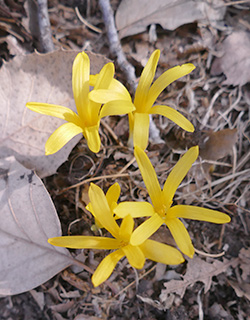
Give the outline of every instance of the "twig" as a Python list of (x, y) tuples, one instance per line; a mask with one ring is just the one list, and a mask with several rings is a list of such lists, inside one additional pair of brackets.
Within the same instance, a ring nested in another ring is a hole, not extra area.
[(115, 25), (113, 11), (110, 5), (110, 4), (109, 0), (99, 0), (99, 4), (102, 14), (107, 33), (111, 55), (115, 57), (120, 68), (123, 71), (126, 76), (128, 82), (132, 89), (135, 91), (136, 87), (136, 79), (134, 67), (128, 62), (123, 52), (121, 44), (118, 35)]
[(75, 7), (75, 11), (77, 16), (82, 23), (90, 29), (98, 33), (102, 33), (102, 30), (101, 29), (96, 27), (91, 24), (86, 20), (84, 19), (80, 13), (79, 9), (77, 8), (79, 7)]
[(47, 0), (28, 0), (29, 20), (29, 25), (32, 35), (35, 40), (39, 40), (37, 45), (40, 52), (45, 52), (43, 53), (54, 51), (54, 46), (52, 38), (50, 22), (49, 20), (48, 11)]

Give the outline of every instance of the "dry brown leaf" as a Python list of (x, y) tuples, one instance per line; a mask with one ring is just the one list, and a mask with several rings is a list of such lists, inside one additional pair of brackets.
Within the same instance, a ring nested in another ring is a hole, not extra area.
[[(208, 132), (205, 137), (205, 141), (204, 143), (200, 145), (200, 155), (203, 160), (207, 160), (216, 161), (224, 157), (230, 153), (234, 145), (237, 141), (238, 139), (238, 135), (236, 127), (235, 129), (225, 129), (215, 132)], [(204, 171), (207, 175), (212, 165), (213, 164), (206, 163), (203, 166)]]
[(205, 145), (200, 146), (200, 156), (205, 160), (211, 160), (216, 161), (224, 157), (229, 154), (232, 148), (237, 141), (238, 137), (237, 134), (237, 130), (236, 128), (234, 129), (225, 129), (215, 132), (208, 132), (206, 136), (206, 140), (204, 144)]
[(247, 281), (248, 277), (250, 277), (250, 248), (246, 249), (244, 248), (242, 249), (241, 250), (239, 255), (240, 261), (240, 267), (242, 271), (242, 275), (241, 276), (243, 280), (243, 281)]
[(223, 1), (219, 0), (208, 1), (178, 0), (157, 0), (153, 1), (147, 0), (122, 0), (116, 13), (116, 25), (121, 39), (127, 36), (140, 33), (145, 31), (150, 24), (160, 24), (164, 29), (173, 30), (182, 25), (196, 21), (202, 21), (205, 23), (214, 24), (219, 20), (223, 19), (225, 12), (225, 6), (218, 6), (221, 4), (223, 5)]
[(172, 280), (168, 282), (164, 283), (166, 289), (162, 290), (160, 297), (162, 302), (169, 300), (169, 295), (174, 294), (178, 294), (182, 299), (184, 295), (187, 288), (188, 287), (193, 285), (197, 282), (204, 282), (204, 293), (206, 293), (210, 288), (212, 281), (212, 277), (224, 272), (231, 266), (235, 266), (238, 262), (238, 258), (230, 260), (225, 259), (222, 261), (216, 260), (212, 263), (209, 263), (203, 260), (196, 256), (192, 259), (189, 259), (188, 261), (186, 274), (184, 275), (183, 280)]
[[(58, 167), (67, 160), (69, 153), (83, 135), (79, 135), (70, 141), (67, 145), (54, 155), (45, 156), (45, 143), (54, 130), (62, 124), (63, 120), (48, 116), (39, 114), (29, 110), (25, 106), (28, 101), (44, 102), (56, 104), (68, 107), (75, 111), (75, 105), (72, 90), (72, 64), (75, 57), (78, 52), (74, 51), (56, 51), (56, 52), (45, 54), (39, 54), (35, 53), (24, 56), (17, 56), (11, 61), (3, 65), (0, 71), (0, 79), (1, 83), (0, 92), (1, 101), (0, 116), (0, 131), (1, 135), (0, 146), (0, 158), (3, 158), (14, 155), (18, 161), (27, 168), (36, 170), (37, 174), (41, 177), (48, 176), (55, 173)], [(104, 56), (88, 53), (91, 63), (91, 73), (97, 73), (108, 60)]]
[(227, 78), (223, 83), (224, 84), (232, 85), (236, 86), (239, 85), (241, 86), (245, 84), (250, 81), (250, 54), (249, 56), (250, 48), (250, 36), (249, 32), (241, 31), (235, 31), (224, 40), (219, 51), (221, 51), (223, 55), (219, 58), (216, 58), (213, 63), (211, 69), (211, 75), (218, 75), (224, 73)]
[(229, 283), (235, 291), (238, 297), (243, 297), (243, 296), (250, 300), (250, 284), (248, 283), (239, 283), (235, 281), (229, 280)]
[(56, 211), (49, 195), (39, 177), (32, 171), (25, 168), (12, 157), (4, 159), (0, 159), (0, 205), (1, 209), (0, 214), (0, 244), (0, 296), (18, 294), (32, 289), (48, 280), (63, 269), (73, 263), (72, 262), (68, 249), (51, 246), (47, 241), (48, 237), (60, 236), (61, 232), (60, 223)]

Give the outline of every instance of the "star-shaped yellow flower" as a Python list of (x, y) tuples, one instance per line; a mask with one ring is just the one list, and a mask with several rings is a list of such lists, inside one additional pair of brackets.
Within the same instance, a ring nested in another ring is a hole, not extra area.
[(49, 243), (56, 246), (79, 249), (81, 248), (90, 249), (102, 249), (115, 250), (103, 259), (92, 276), (92, 281), (94, 286), (98, 286), (108, 278), (118, 262), (122, 257), (126, 256), (131, 266), (140, 269), (144, 266), (145, 258), (158, 262), (166, 264), (178, 264), (183, 262), (184, 258), (178, 250), (170, 246), (151, 240), (146, 239), (138, 246), (131, 245), (130, 240), (133, 234), (134, 224), (133, 218), (129, 215), (124, 218), (119, 227), (114, 217), (110, 206), (117, 197), (116, 188), (110, 191), (109, 198), (110, 202), (109, 203), (103, 192), (98, 186), (91, 184), (89, 191), (89, 196), (91, 205), (91, 209), (94, 213), (96, 218), (105, 229), (109, 231), (113, 238), (90, 236), (64, 236), (47, 239)]
[(58, 128), (48, 139), (45, 146), (45, 154), (48, 155), (55, 153), (60, 149), (77, 134), (82, 133), (87, 141), (88, 146), (91, 151), (96, 153), (99, 152), (101, 143), (99, 133), (100, 118), (110, 115), (119, 115), (126, 114), (134, 110), (134, 106), (131, 104), (111, 106), (108, 105), (101, 108), (101, 103), (96, 103), (90, 100), (89, 99), (89, 86), (94, 84), (94, 89), (110, 89), (115, 91), (117, 89), (119, 92), (120, 83), (113, 78), (114, 74), (114, 67), (113, 63), (107, 63), (102, 69), (99, 74), (94, 77), (90, 78), (90, 63), (88, 55), (82, 51), (76, 57), (73, 64), (72, 75), (72, 86), (77, 112), (78, 113), (73, 112), (70, 108), (51, 104), (35, 102), (29, 102), (25, 105), (30, 109), (39, 113), (56, 117), (68, 121)]
[(166, 224), (174, 238), (177, 245), (181, 251), (189, 257), (193, 257), (194, 249), (189, 235), (184, 225), (178, 218), (206, 221), (219, 224), (230, 222), (230, 217), (223, 213), (214, 210), (187, 205), (178, 205), (172, 206), (173, 198), (176, 190), (198, 156), (198, 146), (190, 148), (185, 154), (177, 163), (170, 173), (166, 181), (162, 190), (159, 183), (154, 169), (149, 159), (144, 151), (136, 145), (134, 153), (141, 173), (145, 184), (152, 202), (152, 204), (145, 202), (122, 202), (113, 210), (119, 217), (123, 218), (129, 213), (133, 218), (147, 216), (151, 217), (136, 228), (131, 237), (130, 242), (133, 245), (139, 245), (152, 235), (162, 224)]
[[(160, 55), (160, 50), (155, 50), (148, 61), (141, 75), (135, 95), (134, 102), (135, 110), (129, 114), (129, 126), (130, 130), (129, 137), (129, 146), (133, 140), (134, 146), (138, 146), (144, 150), (147, 146), (148, 143), (150, 114), (156, 114), (164, 116), (173, 121), (183, 129), (189, 132), (193, 132), (194, 128), (190, 121), (185, 118), (184, 116), (174, 109), (168, 106), (162, 105), (153, 105), (160, 94), (167, 86), (176, 80), (190, 73), (195, 67), (193, 64), (189, 63), (174, 67), (165, 72), (152, 84), (154, 78), (157, 65)], [(90, 99), (92, 99), (96, 102), (119, 105), (122, 101), (127, 102), (129, 106), (131, 102), (131, 97), (124, 86), (119, 92), (115, 92), (104, 90), (96, 90), (90, 93)]]

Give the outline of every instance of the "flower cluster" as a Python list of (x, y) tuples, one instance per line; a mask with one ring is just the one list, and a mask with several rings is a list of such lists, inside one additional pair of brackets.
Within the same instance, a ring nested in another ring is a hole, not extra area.
[[(191, 258), (194, 254), (194, 249), (189, 235), (180, 218), (206, 221), (221, 224), (231, 221), (228, 215), (214, 210), (187, 205), (172, 205), (174, 195), (178, 187), (198, 157), (199, 151), (198, 146), (190, 148), (179, 160), (170, 173), (162, 189), (159, 183), (156, 173), (145, 151), (148, 144), (149, 128), (149, 114), (158, 114), (166, 117), (174, 122), (186, 131), (193, 132), (194, 128), (190, 121), (174, 109), (164, 105), (154, 105), (157, 98), (164, 89), (175, 80), (190, 73), (195, 67), (190, 63), (175, 67), (166, 71), (152, 84), (160, 54), (160, 50), (155, 50), (151, 56), (141, 75), (133, 102), (128, 90), (118, 80), (114, 79), (114, 64), (107, 63), (97, 75), (90, 75), (90, 63), (87, 54), (83, 52), (77, 55), (73, 64), (72, 85), (77, 113), (65, 107), (43, 103), (31, 102), (27, 103), (27, 107), (34, 111), (63, 119), (68, 121), (58, 128), (49, 138), (45, 147), (46, 155), (55, 153), (77, 134), (82, 133), (86, 140), (90, 151), (99, 152), (101, 144), (99, 132), (100, 119), (106, 116), (128, 114), (129, 120), (129, 144), (134, 146), (134, 154), (152, 203), (128, 201), (117, 203), (120, 195), (120, 187), (118, 182), (111, 186), (105, 195), (100, 187), (92, 183), (89, 188), (89, 196), (90, 202), (86, 207), (94, 216), (96, 225), (100, 228), (105, 228), (112, 237), (85, 236), (66, 236), (50, 238), (48, 242), (53, 245), (70, 248), (100, 249), (113, 250), (110, 254), (105, 257), (94, 272), (92, 280), (94, 286), (98, 286), (108, 278), (121, 258), (126, 257), (130, 265), (138, 269), (143, 268), (146, 258), (158, 262), (166, 264), (181, 264), (184, 260), (183, 254)], [(176, 242), (177, 248), (149, 239), (163, 224), (167, 226)], [(136, 228), (134, 230), (134, 218), (149, 217)], [(121, 220), (118, 225), (117, 219)], [(92, 86), (93, 90), (88, 89)]]

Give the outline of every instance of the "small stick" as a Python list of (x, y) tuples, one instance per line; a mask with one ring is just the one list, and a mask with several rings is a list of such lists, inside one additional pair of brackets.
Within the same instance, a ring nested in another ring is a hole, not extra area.
[(88, 22), (88, 21), (84, 19), (80, 13), (79, 9), (77, 8), (79, 7), (75, 7), (75, 11), (77, 16), (82, 23), (90, 29), (98, 33), (102, 33), (102, 30), (101, 29), (96, 27)]
[(136, 79), (134, 67), (128, 62), (125, 55), (124, 54), (118, 35), (115, 25), (114, 16), (112, 8), (111, 8), (109, 0), (99, 0), (99, 5), (102, 12), (102, 14), (107, 33), (111, 55), (115, 57), (120, 68), (123, 71), (126, 76), (127, 80), (129, 84), (133, 89), (135, 92), (136, 87), (135, 82), (136, 84)]
[(32, 35), (36, 41), (37, 39), (38, 41), (38, 50), (44, 53), (54, 51), (54, 46), (52, 38), (51, 27), (49, 18), (48, 13), (48, 9), (47, 0), (28, 0), (29, 20), (29, 25)]

